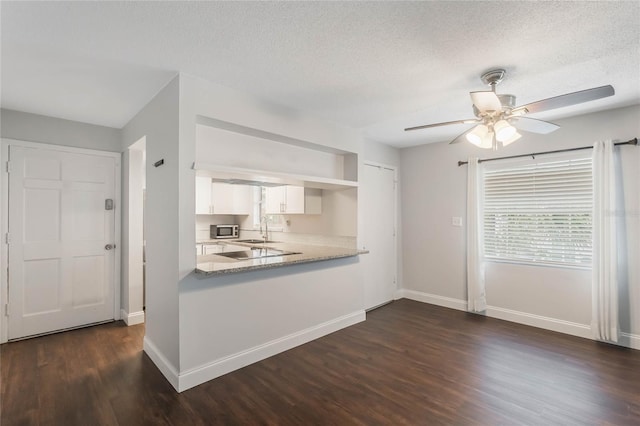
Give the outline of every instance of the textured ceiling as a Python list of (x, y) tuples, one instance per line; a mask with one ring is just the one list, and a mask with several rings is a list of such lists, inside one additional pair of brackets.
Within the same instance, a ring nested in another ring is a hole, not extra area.
[(491, 67), (505, 67), (509, 73), (497, 92), (515, 94), (519, 104), (606, 84), (615, 86), (616, 96), (533, 116), (548, 119), (640, 103), (640, 2), (157, 2), (1, 2), (2, 107), (114, 127), (123, 127), (179, 70), (342, 125), (361, 129), (367, 137), (399, 147), (451, 139), (467, 127), (453, 126), (403, 133), (403, 127), (473, 117), (468, 92), (485, 89), (477, 76)]

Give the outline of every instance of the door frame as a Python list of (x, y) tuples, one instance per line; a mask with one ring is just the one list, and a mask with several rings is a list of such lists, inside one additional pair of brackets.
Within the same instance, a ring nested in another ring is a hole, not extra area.
[[(394, 216), (393, 220), (394, 226), (394, 237), (393, 257), (394, 279), (395, 288), (394, 293), (393, 300), (399, 300), (401, 287), (398, 265), (399, 245), (400, 228), (398, 218), (399, 218), (398, 181), (398, 166), (367, 160), (362, 160), (363, 167), (369, 166), (388, 169), (393, 171), (394, 182), (393, 193), (393, 204)], [(359, 240), (358, 243), (358, 247), (362, 246), (363, 241)], [(366, 214), (362, 210), (359, 214)], [(361, 219), (358, 223), (362, 223)]]
[(8, 301), (8, 245), (5, 237), (8, 232), (8, 216), (9, 192), (7, 162), (10, 146), (52, 150), (71, 153), (108, 157), (113, 158), (115, 162), (115, 186), (114, 213), (115, 217), (114, 230), (114, 278), (113, 282), (114, 300), (113, 312), (114, 320), (120, 320), (121, 275), (121, 153), (73, 147), (5, 138), (1, 138), (0, 163), (1, 168), (0, 179), (0, 216), (1, 220), (0, 227), (0, 235), (2, 239), (0, 247), (0, 343), (6, 343), (8, 339), (8, 320), (6, 308)]

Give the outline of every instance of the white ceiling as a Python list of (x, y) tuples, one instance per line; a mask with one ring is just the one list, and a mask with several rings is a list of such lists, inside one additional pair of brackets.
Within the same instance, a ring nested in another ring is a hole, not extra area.
[(122, 128), (179, 70), (268, 100), (307, 112), (319, 118), (362, 130), (367, 137), (396, 146), (407, 146), (451, 139), (467, 127), (458, 125), (405, 133), (404, 127), (473, 117), (468, 92), (486, 89), (478, 78), (482, 72), (499, 65), (509, 72), (497, 92), (515, 94), (519, 104), (612, 83), (616, 96), (532, 116), (549, 119), (640, 103), (640, 2), (215, 2), (1, 2), (1, 59), (2, 107), (118, 128)]

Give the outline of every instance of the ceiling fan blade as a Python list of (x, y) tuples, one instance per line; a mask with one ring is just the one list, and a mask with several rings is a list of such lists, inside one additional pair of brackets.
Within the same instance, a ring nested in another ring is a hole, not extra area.
[(527, 117), (517, 117), (509, 120), (513, 126), (520, 130), (541, 134), (547, 134), (556, 130), (561, 127), (551, 122), (549, 122), (535, 119)]
[(518, 108), (525, 108), (530, 113), (534, 113), (573, 105), (595, 100), (614, 95), (616, 90), (610, 85), (597, 87), (554, 97), (538, 101), (518, 107)]
[(462, 142), (466, 140), (466, 138), (464, 138), (465, 135), (474, 128), (475, 128), (475, 126), (471, 128), (466, 130), (462, 133), (454, 138), (449, 144), (456, 144)]
[(403, 130), (408, 131), (423, 129), (442, 126), (454, 124), (470, 124), (479, 123), (482, 121), (475, 119), (468, 119), (466, 120), (461, 120), (431, 124), (412, 127), (406, 128)]
[(492, 91), (480, 91), (476, 92), (469, 92), (473, 103), (480, 112), (483, 113), (487, 111), (500, 111), (502, 107), (501, 103), (497, 95)]

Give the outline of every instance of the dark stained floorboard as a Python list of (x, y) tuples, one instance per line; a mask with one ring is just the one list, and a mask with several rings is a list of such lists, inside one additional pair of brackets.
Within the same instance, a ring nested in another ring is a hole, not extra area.
[(0, 353), (1, 375), (0, 425), (264, 425), (404, 425), (640, 425), (640, 351), (632, 350), (403, 299), (368, 313), (367, 321), (177, 394), (142, 351), (143, 325), (128, 327), (119, 322), (2, 345)]

